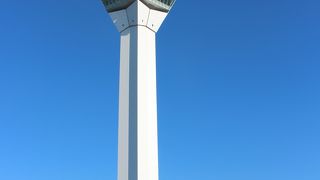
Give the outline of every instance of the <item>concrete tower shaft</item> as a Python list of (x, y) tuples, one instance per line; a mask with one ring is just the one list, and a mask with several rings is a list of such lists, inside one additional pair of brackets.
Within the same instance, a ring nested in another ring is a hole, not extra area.
[(118, 141), (118, 180), (158, 180), (158, 144), (157, 121), (157, 106), (156, 83), (156, 34), (174, 2), (173, 0), (103, 0), (105, 6), (118, 30), (121, 34), (120, 71), (119, 94), (119, 118)]

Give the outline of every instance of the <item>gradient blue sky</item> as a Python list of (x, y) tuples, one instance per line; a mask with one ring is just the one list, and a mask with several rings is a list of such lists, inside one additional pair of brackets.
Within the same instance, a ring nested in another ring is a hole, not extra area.
[[(271, 0), (267, 1), (247, 0), (226, 0), (200, 1), (178, 0), (170, 15), (158, 33), (157, 50), (160, 176), (161, 180), (320, 180), (320, 0)], [(2, 0), (0, 9), (0, 180), (116, 180), (117, 154), (117, 125), (119, 50), (119, 35), (99, 0), (41, 0), (16, 1)]]

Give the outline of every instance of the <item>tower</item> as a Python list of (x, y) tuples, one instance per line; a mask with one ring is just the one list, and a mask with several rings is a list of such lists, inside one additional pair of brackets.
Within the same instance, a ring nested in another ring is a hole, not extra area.
[(158, 180), (158, 150), (157, 115), (156, 80), (156, 33), (173, 5), (175, 0), (102, 0), (105, 6), (118, 30), (121, 34), (120, 65), (119, 104), (119, 118), (118, 141), (118, 180)]

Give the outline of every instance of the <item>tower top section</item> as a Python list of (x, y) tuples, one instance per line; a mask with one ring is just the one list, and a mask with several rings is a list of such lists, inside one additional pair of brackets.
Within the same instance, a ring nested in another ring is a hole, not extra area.
[(155, 32), (157, 32), (170, 10), (174, 4), (175, 0), (102, 0), (112, 20), (119, 32), (122, 32), (128, 28), (136, 26), (142, 26), (146, 27)]
[(102, 0), (108, 12), (113, 12), (125, 9), (129, 7), (130, 5), (136, 1), (140, 1), (150, 8), (151, 9), (152, 9), (164, 12), (168, 12), (174, 4), (175, 0)]

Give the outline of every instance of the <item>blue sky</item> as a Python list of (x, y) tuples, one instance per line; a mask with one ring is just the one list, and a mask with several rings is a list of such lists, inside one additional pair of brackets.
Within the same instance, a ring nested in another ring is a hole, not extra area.
[[(267, 1), (245, 0), (202, 1), (201, 7), (196, 1), (178, 0), (170, 15), (158, 33), (157, 52), (160, 180), (320, 180), (320, 10), (320, 0), (271, 0)], [(116, 180), (117, 146), (117, 122), (119, 58), (119, 35), (99, 0), (66, 1), (44, 0), (12, 1), (4, 0), (0, 8), (0, 180)]]

